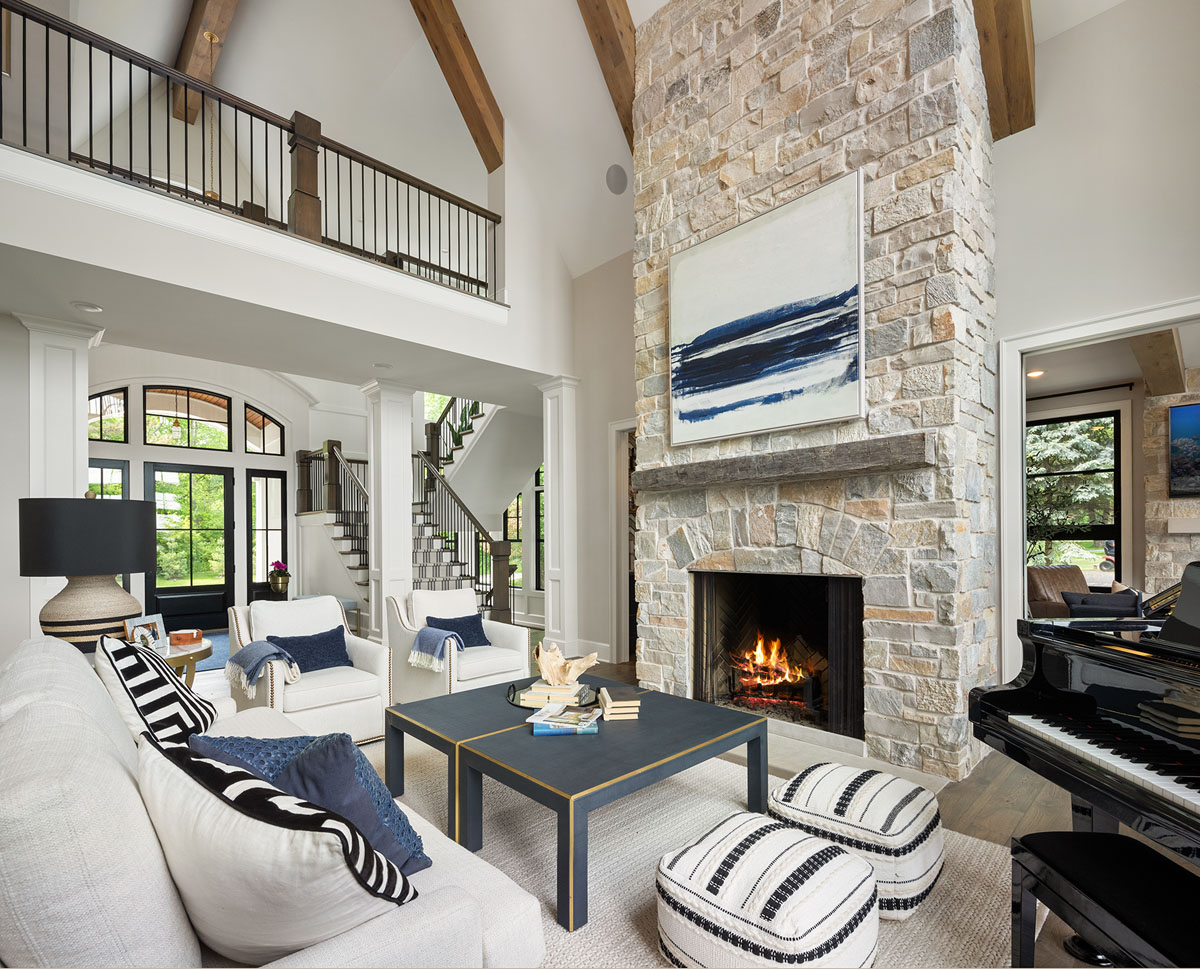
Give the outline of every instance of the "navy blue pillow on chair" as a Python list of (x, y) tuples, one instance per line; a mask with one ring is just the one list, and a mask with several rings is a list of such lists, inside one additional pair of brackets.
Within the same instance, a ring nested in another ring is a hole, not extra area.
[(431, 627), (449, 632), (457, 633), (462, 639), (464, 647), (485, 646), (492, 645), (485, 634), (482, 624), (482, 617), (478, 613), (468, 616), (456, 618), (441, 618), (430, 616), (426, 616), (426, 624)]
[(420, 838), (388, 792), (381, 778), (347, 733), (317, 736), (269, 739), (229, 736), (192, 735), (188, 743), (197, 754), (249, 771), (293, 797), (300, 798), (343, 817), (358, 829), (372, 847), (395, 864), (407, 876), (431, 866)]
[(345, 628), (340, 625), (328, 631), (308, 636), (267, 636), (267, 641), (279, 646), (291, 655), (302, 673), (337, 667), (352, 666), (345, 644)]

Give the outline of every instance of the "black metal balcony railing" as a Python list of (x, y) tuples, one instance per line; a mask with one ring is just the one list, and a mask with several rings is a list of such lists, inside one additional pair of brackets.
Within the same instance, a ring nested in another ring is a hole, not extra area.
[[(0, 140), (71, 164), (84, 166), (141, 187), (256, 221), (480, 297), (496, 300), (497, 232), (500, 216), (320, 134), (320, 124), (297, 114), (287, 119), (19, 0), (0, 0), (6, 73), (0, 75)], [(292, 203), (296, 195), (320, 205), (320, 219), (303, 220)], [(200, 103), (195, 125), (175, 117), (175, 102)], [(297, 164), (297, 153), (315, 150), (317, 165)], [(305, 136), (315, 130), (319, 139), (310, 145)]]

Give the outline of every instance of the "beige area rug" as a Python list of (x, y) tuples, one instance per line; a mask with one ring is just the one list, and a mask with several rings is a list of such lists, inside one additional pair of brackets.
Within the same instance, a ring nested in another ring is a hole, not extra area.
[[(555, 922), (555, 815), (548, 809), (494, 781), (484, 777), (484, 846), (479, 854), (542, 901), (548, 967), (653, 967), (669, 965), (658, 953), (654, 880), (658, 858), (699, 836), (729, 814), (745, 808), (745, 769), (726, 761), (712, 760), (592, 813), (589, 822), (589, 922), (572, 934)], [(1010, 859), (1005, 848), (954, 832), (946, 832), (946, 865), (932, 894), (907, 922), (882, 922), (876, 967), (992, 967), (1010, 965)], [(445, 830), (446, 757), (410, 738), (406, 743), (406, 793), (400, 800)], [(365, 751), (382, 773), (383, 744)], [(548, 738), (548, 743), (570, 744), (570, 738)]]

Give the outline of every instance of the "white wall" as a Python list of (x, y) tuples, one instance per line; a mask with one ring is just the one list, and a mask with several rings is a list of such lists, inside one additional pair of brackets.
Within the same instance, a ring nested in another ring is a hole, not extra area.
[(1128, 0), (1036, 47), (1036, 125), (995, 144), (997, 338), (1005, 338), (1196, 296), (1200, 289), (1196, 268), (1200, 261), (1200, 181), (1195, 176), (1196, 159), (1200, 156), (1200, 77), (1193, 42), (1200, 33), (1200, 4), (1192, 0)]
[[(612, 656), (613, 620), (617, 607), (613, 592), (612, 531), (610, 511), (610, 422), (634, 418), (635, 406), (633, 311), (634, 307), (633, 254), (629, 251), (573, 281), (573, 324), (577, 375), (582, 379), (577, 392), (579, 548), (578, 557), (580, 600), (579, 635), (583, 649), (605, 649), (602, 658), (626, 659)], [(624, 579), (616, 584), (616, 595), (624, 595), (627, 583)], [(624, 577), (628, 565), (622, 564)]]
[(0, 314), (0, 397), (4, 419), (0, 423), (0, 451), (5, 457), (8, 473), (0, 477), (0, 662), (17, 644), (28, 636), (31, 626), (29, 581), (19, 575), (19, 554), (18, 499), (28, 495), (29, 437), (29, 333), (17, 318)]

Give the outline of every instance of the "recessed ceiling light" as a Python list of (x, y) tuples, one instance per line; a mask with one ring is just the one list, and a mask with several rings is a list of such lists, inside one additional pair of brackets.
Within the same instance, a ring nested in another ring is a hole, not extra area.
[(1045, 371), (1038, 369), (1026, 372), (1026, 377), (1035, 379), (1040, 377), (1044, 375)]
[(71, 302), (71, 306), (83, 312), (97, 314), (103, 312), (103, 307), (91, 302), (85, 301), (77, 300)]
[(386, 363), (381, 362), (377, 362), (372, 365), (374, 369), (381, 370), (388, 370), (392, 369), (393, 365)]

